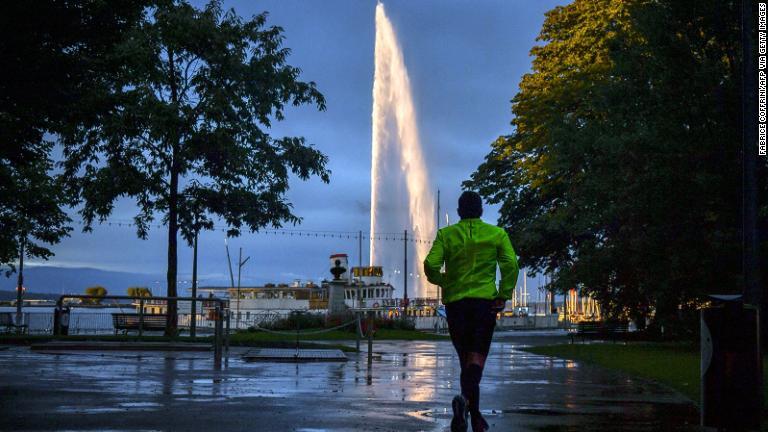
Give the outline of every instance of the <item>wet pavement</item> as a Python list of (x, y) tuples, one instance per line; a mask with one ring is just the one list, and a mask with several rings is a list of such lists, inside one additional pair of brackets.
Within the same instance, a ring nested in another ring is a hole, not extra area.
[[(23, 346), (0, 350), (0, 430), (80, 430), (139, 431), (165, 430), (278, 431), (316, 432), (329, 431), (447, 431), (450, 420), (450, 400), (458, 391), (458, 362), (448, 341), (412, 342), (387, 341), (374, 344), (374, 365), (368, 370), (365, 353), (348, 354), (350, 360), (343, 363), (247, 363), (240, 358), (247, 348), (232, 348), (221, 370), (215, 371), (211, 353), (177, 352), (60, 352), (53, 354), (34, 352)], [(516, 431), (696, 430), (697, 409), (689, 400), (662, 386), (589, 365), (530, 354), (517, 349), (525, 345), (565, 342), (564, 338), (535, 334), (496, 334), (481, 386), (483, 411), (493, 430)]]

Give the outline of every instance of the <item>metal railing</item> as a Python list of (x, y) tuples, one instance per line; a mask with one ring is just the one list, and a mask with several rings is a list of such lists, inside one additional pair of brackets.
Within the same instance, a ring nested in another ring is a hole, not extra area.
[(270, 327), (282, 319), (286, 318), (289, 314), (275, 312), (273, 311), (265, 311), (261, 312), (250, 313), (244, 317), (241, 312), (241, 316), (239, 319), (232, 313), (231, 320), (235, 321), (234, 326), (236, 330), (247, 329), (253, 327)]
[[(169, 302), (176, 302), (177, 309), (180, 301), (191, 303), (190, 314), (177, 314), (174, 318), (178, 326), (186, 322), (180, 318), (187, 315), (186, 325), (190, 331), (190, 335), (194, 337), (201, 317), (197, 310), (197, 302), (203, 302), (205, 328), (212, 327), (214, 359), (215, 364), (220, 366), (225, 343), (228, 348), (229, 312), (226, 300), (217, 298), (173, 297), (106, 296), (76, 295), (62, 295), (57, 301), (53, 316), (52, 332), (54, 336), (69, 335), (70, 325), (79, 330), (84, 329), (97, 333), (110, 325), (115, 332), (135, 330), (141, 338), (146, 331), (165, 331), (168, 320), (167, 306)], [(117, 305), (101, 304), (102, 307), (111, 307), (121, 310), (118, 312), (89, 314), (85, 313), (71, 314), (72, 307), (94, 308), (106, 300), (131, 300), (131, 305)], [(166, 307), (165, 313), (146, 313), (146, 306)], [(80, 304), (65, 303), (65, 299), (80, 299)], [(133, 313), (123, 311), (122, 309), (136, 306), (137, 311)], [(83, 300), (94, 302), (89, 304), (82, 304)], [(81, 320), (91, 320), (81, 325)]]

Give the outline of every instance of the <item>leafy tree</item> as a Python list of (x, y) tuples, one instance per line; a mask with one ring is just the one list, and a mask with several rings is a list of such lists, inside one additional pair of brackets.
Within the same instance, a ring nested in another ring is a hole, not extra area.
[(85, 289), (85, 295), (93, 296), (97, 297), (95, 298), (83, 299), (83, 303), (88, 304), (101, 304), (102, 298), (108, 294), (108, 290), (104, 287), (100, 285), (95, 285)]
[(152, 293), (150, 289), (147, 287), (139, 287), (135, 286), (133, 287), (128, 287), (127, 290), (127, 294), (128, 296), (139, 297), (152, 297)]
[(686, 310), (692, 310), (706, 293), (740, 291), (741, 275), (740, 85), (738, 7), (737, 2), (616, 0), (580, 1), (549, 11), (538, 40), (545, 43), (533, 49), (533, 72), (524, 76), (512, 104), (514, 132), (495, 141), (485, 161), (464, 185), (479, 190), (491, 203), (502, 203), (499, 223), (507, 228), (522, 256), (521, 263), (533, 270), (551, 274), (551, 290), (562, 292), (573, 287), (598, 299), (609, 316), (632, 316), (641, 324), (652, 313), (658, 323), (675, 324)]
[(26, 257), (50, 258), (52, 251), (47, 247), (58, 242), (72, 229), (68, 226), (70, 220), (62, 208), (68, 201), (53, 172), (51, 134), (59, 130), (63, 123), (79, 121), (80, 116), (88, 115), (87, 99), (100, 85), (111, 65), (103, 61), (103, 56), (140, 15), (145, 2), (107, 2), (101, 1), (75, 2), (43, 0), (34, 2), (10, 1), (0, 3), (0, 58), (4, 59), (0, 73), (0, 266), (5, 267), (7, 277), (15, 270), (14, 262), (20, 257), (21, 249)]
[[(68, 185), (83, 199), (82, 215), (89, 230), (94, 220), (104, 220), (112, 210), (115, 200), (123, 196), (134, 198), (140, 210), (134, 219), (139, 237), (145, 238), (151, 221), (160, 213), (168, 227), (167, 283), (169, 296), (177, 296), (177, 239), (180, 229), (188, 241), (196, 230), (209, 228), (217, 216), (229, 225), (228, 235), (237, 236), (244, 227), (254, 231), (267, 225), (280, 226), (282, 222), (299, 223), (284, 196), (291, 173), (304, 180), (315, 174), (327, 183), (326, 157), (299, 137), (274, 138), (267, 132), (272, 122), (283, 120), (286, 105), (314, 104), (323, 111), (325, 100), (313, 83), (299, 81), (300, 70), (285, 63), (290, 50), (283, 47), (282, 28), (266, 25), (266, 13), (244, 20), (231, 11), (224, 11), (217, 0), (199, 10), (183, 1), (161, 1), (129, 35), (116, 52), (115, 61), (124, 66), (114, 78), (110, 91), (99, 101), (114, 107), (91, 124), (72, 129), (65, 135), (66, 175), (72, 179)], [(167, 333), (176, 332), (176, 304), (169, 301)]]
[[(72, 229), (68, 226), (70, 219), (60, 207), (66, 200), (59, 184), (50, 174), (53, 164), (48, 155), (50, 148), (50, 143), (41, 142), (24, 149), (25, 155), (18, 159), (8, 153), (7, 158), (0, 159), (0, 224), (0, 264), (6, 266), (6, 277), (16, 270), (14, 263), (22, 254), (26, 257), (48, 258), (53, 254), (45, 244), (55, 244)], [(26, 158), (31, 153), (39, 154), (38, 158)]]

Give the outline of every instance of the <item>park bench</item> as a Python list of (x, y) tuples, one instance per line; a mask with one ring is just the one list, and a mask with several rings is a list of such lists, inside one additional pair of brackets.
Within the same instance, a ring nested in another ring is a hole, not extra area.
[(628, 322), (603, 322), (586, 321), (578, 323), (575, 332), (570, 333), (571, 343), (573, 343), (577, 337), (581, 337), (583, 341), (587, 338), (610, 339), (615, 342), (617, 335), (622, 335), (629, 332), (628, 326), (629, 328)]
[[(126, 333), (130, 330), (134, 330), (138, 331), (142, 320), (139, 313), (113, 313), (112, 316), (113, 325), (116, 335), (121, 329)], [(143, 314), (143, 321), (142, 330), (157, 331), (164, 331), (166, 327), (166, 322), (167, 316), (164, 314)]]
[(14, 318), (14, 313), (10, 312), (0, 312), (0, 328), (4, 328), (6, 333), (11, 333), (13, 330), (20, 329), (24, 332), (28, 329), (27, 325), (16, 325)]

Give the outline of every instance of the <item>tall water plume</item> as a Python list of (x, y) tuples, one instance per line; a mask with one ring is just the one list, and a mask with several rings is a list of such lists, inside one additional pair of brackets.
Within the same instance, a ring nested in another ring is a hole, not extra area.
[[(375, 69), (373, 92), (372, 127), (371, 212), (370, 238), (386, 233), (400, 233), (407, 228), (410, 236), (419, 239), (430, 239), (435, 236), (434, 197), (430, 187), (429, 178), (420, 143), (415, 111), (408, 74), (394, 29), (385, 12), (383, 4), (379, 3), (376, 8)], [(382, 265), (386, 272), (402, 268), (403, 245), (395, 242), (379, 242), (370, 240), (370, 255), (371, 265)], [(430, 249), (427, 242), (410, 243), (409, 251), (408, 272), (422, 275), (421, 263)], [(428, 292), (425, 277), (409, 278), (409, 297), (432, 296), (434, 292)], [(402, 278), (402, 274), (391, 279), (394, 285), (400, 285)]]

